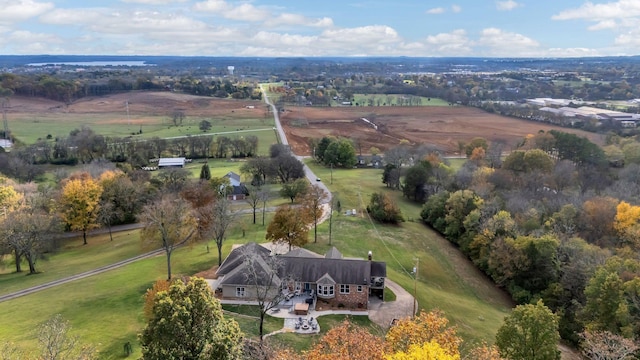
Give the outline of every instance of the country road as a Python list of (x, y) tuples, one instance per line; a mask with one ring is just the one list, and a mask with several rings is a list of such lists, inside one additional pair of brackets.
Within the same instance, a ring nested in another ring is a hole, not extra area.
[(88, 271), (61, 279), (56, 280), (43, 284), (35, 286), (15, 292), (1, 296), (0, 297), (0, 302), (7, 301), (13, 299), (53, 287), (59, 285), (67, 283), (118, 268), (140, 260), (163, 254), (165, 249), (158, 249), (124, 260), (92, 270)]

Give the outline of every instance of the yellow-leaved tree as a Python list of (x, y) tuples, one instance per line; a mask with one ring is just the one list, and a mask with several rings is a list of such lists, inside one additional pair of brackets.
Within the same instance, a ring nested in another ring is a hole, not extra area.
[(640, 248), (640, 206), (634, 206), (624, 201), (621, 201), (616, 208), (616, 213), (614, 221), (614, 227), (620, 237), (624, 242), (637, 248)]
[(14, 187), (8, 179), (0, 176), (0, 215), (6, 217), (8, 213), (18, 208), (23, 198), (22, 194), (16, 192)]
[(410, 346), (407, 352), (402, 351), (389, 355), (385, 355), (385, 360), (460, 360), (460, 354), (458, 353), (451, 354), (435, 341), (429, 341), (421, 345), (417, 344), (414, 344)]
[(448, 321), (444, 316), (442, 312), (438, 310), (427, 312), (421, 311), (419, 315), (414, 318), (407, 318), (399, 320), (387, 333), (385, 338), (386, 350), (386, 354), (393, 354), (401, 352), (409, 352), (412, 345), (421, 345), (432, 341), (436, 343), (449, 354), (459, 354), (459, 345), (463, 342), (461, 338), (457, 336), (455, 328), (448, 326)]
[(98, 227), (97, 219), (99, 211), (99, 201), (103, 190), (102, 186), (87, 173), (80, 173), (68, 178), (63, 186), (60, 202), (62, 218), (72, 231), (82, 231), (83, 237), (83, 244), (87, 244), (86, 233), (90, 230)]

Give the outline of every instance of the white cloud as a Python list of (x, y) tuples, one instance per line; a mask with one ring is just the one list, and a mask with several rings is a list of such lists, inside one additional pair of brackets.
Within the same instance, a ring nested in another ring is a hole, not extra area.
[(425, 41), (429, 50), (433, 54), (428, 54), (426, 55), (447, 56), (457, 56), (468, 55), (472, 53), (472, 49), (471, 47), (472, 43), (468, 38), (465, 29), (458, 29), (448, 33), (441, 33), (434, 35), (428, 36)]
[(451, 8), (454, 13), (458, 13), (462, 11), (462, 7), (458, 5), (455, 4), (451, 6)]
[(436, 7), (438, 8), (433, 8), (426, 11), (427, 14), (441, 14), (445, 12), (446, 11), (445, 9), (441, 7)]
[(189, 0), (119, 0), (125, 3), (135, 3), (153, 5), (165, 5), (173, 3), (183, 3)]
[(269, 27), (286, 26), (294, 25), (298, 26), (321, 27), (331, 27), (334, 25), (332, 19), (327, 17), (314, 19), (309, 18), (302, 15), (296, 14), (284, 13), (274, 18), (270, 18), (265, 21), (265, 25)]
[(31, 0), (0, 0), (0, 24), (7, 23), (13, 23), (25, 20), (42, 14), (54, 8), (54, 4), (50, 2), (39, 2)]
[(227, 3), (223, 0), (207, 0), (207, 1), (196, 3), (193, 8), (197, 11), (214, 12), (223, 12), (227, 11), (233, 7)]
[(477, 44), (487, 48), (487, 52), (485, 55), (492, 54), (489, 56), (541, 56), (540, 45), (538, 42), (530, 38), (520, 34), (511, 32), (506, 32), (497, 28), (487, 28), (482, 30), (481, 35)]
[(509, 11), (513, 10), (518, 7), (523, 6), (523, 5), (516, 2), (516, 1), (511, 0), (508, 0), (504, 1), (496, 1), (496, 8), (500, 11)]
[(611, 19), (607, 19), (609, 20), (603, 20), (599, 22), (594, 25), (588, 27), (588, 30), (596, 31), (597, 30), (611, 29), (615, 29), (618, 25), (615, 20)]
[(579, 8), (569, 9), (552, 16), (552, 19), (557, 20), (566, 20), (583, 19), (593, 21), (597, 21), (605, 19), (611, 19), (635, 17), (640, 16), (640, 1), (634, 0), (619, 0), (619, 1), (600, 4), (595, 4), (591, 2), (587, 2)]

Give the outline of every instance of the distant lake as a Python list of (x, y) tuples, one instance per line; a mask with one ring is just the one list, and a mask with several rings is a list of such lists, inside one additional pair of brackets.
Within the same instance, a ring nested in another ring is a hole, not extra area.
[(54, 65), (77, 66), (84, 66), (88, 67), (93, 66), (101, 66), (99, 67), (112, 66), (114, 67), (119, 66), (153, 66), (152, 64), (148, 64), (144, 61), (89, 61), (85, 62), (57, 62), (35, 63), (30, 63), (26, 66), (43, 66)]

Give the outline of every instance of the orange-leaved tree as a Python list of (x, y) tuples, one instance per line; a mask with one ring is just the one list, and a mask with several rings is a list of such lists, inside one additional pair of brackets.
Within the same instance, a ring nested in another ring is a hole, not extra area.
[(171, 285), (171, 281), (160, 279), (155, 282), (152, 287), (146, 290), (144, 297), (144, 305), (143, 312), (145, 317), (147, 321), (153, 318), (153, 308), (155, 301), (155, 297), (159, 292), (164, 291), (168, 291)]
[(275, 244), (288, 244), (290, 251), (293, 246), (304, 246), (308, 241), (308, 235), (309, 229), (308, 225), (309, 221), (308, 213), (299, 210), (290, 206), (279, 206), (274, 216), (268, 226), (265, 238)]
[(302, 358), (309, 360), (332, 360), (336, 359), (347, 360), (358, 360), (362, 359), (375, 360), (383, 360), (383, 344), (382, 339), (372, 334), (364, 328), (356, 326), (346, 320), (339, 326), (335, 327), (330, 330), (308, 351), (304, 351)]
[(87, 173), (83, 172), (75, 175), (66, 180), (63, 186), (60, 204), (62, 208), (62, 217), (71, 230), (76, 231), (82, 231), (83, 237), (83, 244), (87, 244), (86, 233), (90, 230), (98, 227), (97, 219), (99, 212), (99, 201), (103, 190), (102, 186)]
[(400, 320), (387, 332), (385, 340), (386, 346), (386, 353), (391, 354), (409, 351), (411, 345), (420, 345), (433, 341), (440, 345), (448, 354), (459, 354), (459, 346), (463, 340), (456, 333), (456, 329), (452, 327), (448, 327), (448, 321), (440, 310), (434, 310), (429, 312), (421, 311), (419, 315), (413, 318), (405, 318)]

